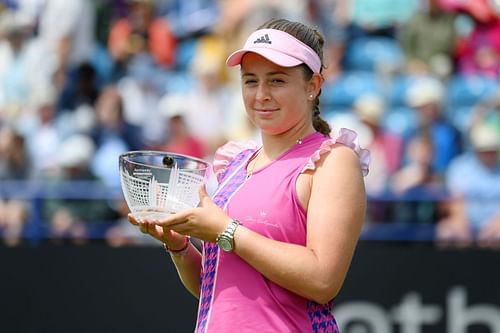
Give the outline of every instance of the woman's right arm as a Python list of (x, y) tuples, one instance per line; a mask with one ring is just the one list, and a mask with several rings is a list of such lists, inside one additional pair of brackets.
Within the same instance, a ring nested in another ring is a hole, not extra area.
[(179, 276), (182, 282), (185, 287), (191, 294), (197, 298), (199, 298), (200, 292), (201, 259), (201, 254), (198, 250), (193, 244), (189, 243), (186, 251), (181, 254), (171, 253), (171, 257), (176, 267)]
[(154, 238), (162, 242), (169, 248), (175, 251), (169, 253), (176, 267), (180, 280), (188, 291), (197, 298), (199, 298), (200, 292), (201, 258), (201, 254), (198, 250), (192, 243), (188, 241), (188, 246), (185, 251), (175, 252), (176, 249), (181, 249), (185, 243), (187, 236), (175, 232), (169, 229), (160, 227), (155, 225), (149, 221), (138, 221), (132, 214), (128, 214), (128, 219), (131, 224), (138, 226), (141, 232), (150, 235)]

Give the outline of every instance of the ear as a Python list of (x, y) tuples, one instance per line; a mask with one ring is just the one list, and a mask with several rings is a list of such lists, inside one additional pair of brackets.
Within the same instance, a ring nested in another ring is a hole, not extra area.
[(314, 73), (308, 83), (308, 96), (312, 95), (314, 100), (315, 97), (319, 95), (319, 93), (324, 81), (323, 77), (318, 73)]

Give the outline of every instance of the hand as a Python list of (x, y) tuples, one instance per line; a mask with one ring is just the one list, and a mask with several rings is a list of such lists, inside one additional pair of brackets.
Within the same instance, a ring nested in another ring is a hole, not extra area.
[(487, 223), (480, 231), (478, 237), (478, 243), (479, 247), (496, 249), (500, 248), (500, 214)]
[(225, 229), (232, 219), (227, 214), (212, 201), (206, 190), (205, 186), (201, 186), (199, 192), (200, 206), (196, 208), (186, 210), (169, 216), (159, 221), (153, 221), (153, 224), (157, 227), (167, 228), (180, 234), (192, 236), (199, 239), (211, 242), (215, 242), (218, 235), (225, 230)]
[(173, 249), (178, 249), (182, 248), (185, 243), (186, 236), (178, 233), (168, 228), (155, 225), (153, 221), (145, 220), (138, 221), (132, 214), (128, 214), (128, 219), (131, 224), (138, 226), (141, 232), (145, 234), (149, 234), (156, 239), (166, 244), (168, 248)]
[(468, 225), (465, 221), (461, 221), (449, 219), (438, 222), (436, 230), (436, 235), (437, 241), (439, 246), (444, 247), (454, 247), (463, 248), (471, 246), (473, 242), (473, 237)]

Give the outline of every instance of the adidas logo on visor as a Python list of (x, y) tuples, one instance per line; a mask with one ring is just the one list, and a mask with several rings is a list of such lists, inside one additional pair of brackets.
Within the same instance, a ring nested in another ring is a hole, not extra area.
[(272, 42), (269, 37), (268, 34), (265, 34), (265, 35), (257, 39), (253, 42), (254, 44), (261, 43), (272, 44)]

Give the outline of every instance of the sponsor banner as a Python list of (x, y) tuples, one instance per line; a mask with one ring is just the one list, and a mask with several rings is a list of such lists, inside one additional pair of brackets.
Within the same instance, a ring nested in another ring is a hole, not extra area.
[(459, 250), (439, 249), (430, 243), (386, 243), (363, 242), (359, 245), (344, 286), (335, 303), (334, 312), (342, 333), (500, 333), (500, 252), (476, 249)]
[[(160, 246), (131, 247), (114, 249), (101, 245), (81, 246), (47, 246), (8, 248), (0, 248), (0, 261), (2, 265), (0, 277), (0, 311), (1, 315), (0, 332), (173, 332), (178, 333), (193, 332), (196, 318), (197, 300), (184, 289), (168, 256)], [(476, 249), (458, 250), (439, 250), (429, 243), (404, 243), (363, 241), (359, 245), (344, 285), (334, 305), (334, 312), (342, 333), (500, 333), (500, 252)]]

